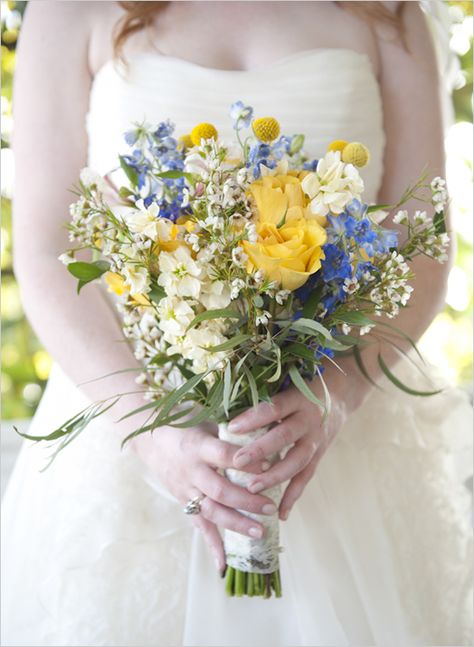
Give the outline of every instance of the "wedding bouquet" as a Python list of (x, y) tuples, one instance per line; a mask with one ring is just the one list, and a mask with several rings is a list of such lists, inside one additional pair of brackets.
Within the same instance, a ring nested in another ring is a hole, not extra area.
[[(412, 274), (407, 262), (420, 253), (443, 263), (448, 239), (444, 224), (445, 184), (439, 177), (429, 183), (423, 178), (407, 189), (397, 205), (367, 205), (363, 200), (364, 185), (358, 170), (369, 161), (369, 152), (361, 142), (333, 141), (320, 159), (309, 159), (303, 151), (304, 135), (281, 136), (279, 123), (272, 117), (254, 118), (252, 108), (237, 101), (230, 109), (237, 141), (224, 143), (211, 123), (202, 123), (177, 140), (171, 121), (152, 126), (138, 123), (124, 137), (131, 151), (119, 157), (120, 167), (104, 177), (87, 168), (81, 172), (77, 200), (71, 207), (70, 239), (75, 246), (60, 257), (78, 281), (78, 289), (101, 276), (116, 299), (125, 334), (143, 368), (137, 379), (148, 401), (130, 413), (149, 412), (149, 420), (124, 440), (169, 425), (186, 428), (209, 420), (219, 424), (219, 438), (242, 446), (266, 433), (266, 427), (248, 435), (231, 434), (226, 423), (236, 415), (292, 385), (322, 410), (323, 420), (330, 410), (330, 394), (324, 382), (324, 363), (337, 361), (337, 355), (353, 353), (360, 370), (370, 380), (360, 349), (370, 343), (395, 340), (396, 330), (385, 318), (394, 318), (410, 299)], [(226, 530), (224, 536), (227, 563), (226, 590), (232, 595), (280, 596), (278, 518), (247, 514), (258, 519), (267, 529), (263, 538), (255, 539)], [(106, 401), (91, 406), (44, 439), (59, 439), (59, 449), (112, 404)], [(411, 218), (401, 207), (413, 197), (434, 205), (434, 218), (419, 210)], [(420, 396), (431, 393), (412, 390), (390, 371), (380, 352), (377, 359), (384, 374), (401, 389)], [(390, 211), (394, 222), (406, 227), (406, 239), (400, 244), (396, 230), (381, 226)], [(230, 468), (225, 474), (231, 482), (245, 487), (252, 475)], [(309, 383), (315, 378), (321, 382), (323, 399), (318, 398)], [(279, 506), (280, 487), (263, 492)], [(88, 263), (76, 258), (83, 249), (93, 252)]]

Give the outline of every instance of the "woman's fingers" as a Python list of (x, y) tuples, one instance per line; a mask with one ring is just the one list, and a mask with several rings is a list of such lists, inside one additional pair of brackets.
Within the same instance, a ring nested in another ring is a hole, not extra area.
[[(233, 468), (233, 460), (234, 456), (240, 448), (240, 446), (224, 441), (210, 435), (206, 435), (201, 439), (199, 447), (199, 457), (207, 464), (220, 469)], [(246, 466), (244, 471), (251, 473), (259, 473), (269, 467), (265, 465), (265, 461), (254, 461)]]
[(251, 493), (256, 493), (282, 483), (303, 471), (313, 458), (317, 449), (317, 445), (312, 438), (305, 437), (297, 443), (286, 455), (284, 459), (275, 463), (268, 472), (261, 473), (250, 481), (247, 488)]
[(318, 463), (324, 452), (324, 450), (321, 446), (316, 452), (311, 460), (305, 468), (295, 476), (292, 479), (288, 485), (281, 500), (279, 510), (279, 518), (286, 521), (294, 504), (303, 492), (307, 484), (313, 476)]
[(289, 416), (282, 422), (271, 429), (260, 438), (241, 449), (234, 455), (233, 464), (236, 469), (241, 469), (252, 462), (263, 461), (267, 457), (294, 443), (306, 433), (305, 425), (299, 420), (297, 416)]
[(272, 398), (272, 403), (262, 402), (255, 407), (249, 409), (230, 421), (228, 429), (232, 433), (247, 433), (249, 432), (283, 419), (293, 410), (292, 393), (291, 389), (289, 389), (276, 395)]
[(247, 490), (232, 483), (209, 467), (205, 465), (200, 465), (193, 474), (193, 482), (196, 488), (200, 489), (203, 494), (226, 507), (265, 515), (271, 515), (276, 513), (277, 509), (272, 500), (265, 496), (252, 494)]
[(254, 538), (262, 538), (265, 530), (262, 524), (253, 519), (247, 517), (217, 502), (207, 496), (202, 500), (201, 507), (201, 511), (200, 515), (212, 522), (219, 527), (226, 528), (235, 532)]
[(226, 564), (225, 559), (225, 555), (222, 538), (216, 525), (199, 514), (200, 515), (193, 515), (192, 520), (194, 524), (202, 533), (204, 539), (214, 557), (218, 570), (222, 573), (224, 572)]

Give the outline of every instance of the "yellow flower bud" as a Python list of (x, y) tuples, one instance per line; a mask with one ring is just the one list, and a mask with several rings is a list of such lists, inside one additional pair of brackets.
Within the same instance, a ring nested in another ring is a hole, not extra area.
[(190, 137), (191, 141), (193, 145), (200, 145), (202, 139), (206, 140), (211, 139), (217, 139), (218, 133), (214, 125), (209, 123), (203, 122), (194, 127), (191, 132)]
[(328, 153), (330, 151), (339, 151), (342, 153), (343, 149), (348, 145), (348, 142), (344, 140), (333, 140), (329, 145), (327, 149)]
[(369, 150), (362, 143), (356, 142), (352, 142), (345, 146), (342, 152), (342, 161), (349, 164), (352, 164), (357, 167), (363, 167), (369, 162), (370, 156)]
[(193, 142), (190, 135), (186, 134), (181, 136), (178, 139), (178, 144), (179, 148), (183, 149), (187, 149), (192, 147), (193, 146)]
[(270, 142), (274, 140), (279, 136), (280, 132), (280, 127), (279, 123), (275, 118), (271, 117), (264, 117), (253, 120), (252, 124), (253, 130), (256, 136), (260, 141), (265, 142)]

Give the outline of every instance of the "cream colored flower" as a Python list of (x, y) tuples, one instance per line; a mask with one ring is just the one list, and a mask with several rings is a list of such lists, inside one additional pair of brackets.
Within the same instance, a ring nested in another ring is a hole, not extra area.
[(124, 285), (129, 288), (132, 294), (143, 294), (149, 291), (149, 275), (146, 268), (136, 264), (124, 263), (123, 273), (125, 280)]
[(188, 248), (184, 246), (180, 246), (176, 250), (169, 252), (161, 252), (159, 256), (159, 265), (160, 273), (158, 279), (158, 284), (164, 288), (168, 296), (174, 296), (198, 298), (200, 293), (201, 283), (202, 269), (199, 264), (194, 261)]
[(218, 309), (227, 307), (231, 300), (231, 289), (229, 285), (220, 280), (209, 280), (202, 284), (199, 299), (206, 309)]
[(343, 212), (346, 205), (354, 198), (359, 200), (364, 188), (363, 182), (356, 168), (352, 165), (342, 163), (339, 151), (330, 151), (319, 161), (316, 172), (307, 174), (303, 179), (301, 184), (304, 192), (310, 199), (308, 211), (315, 216), (325, 216), (331, 213), (337, 215)]
[(173, 344), (177, 343), (177, 339), (185, 334), (189, 325), (195, 317), (195, 313), (192, 307), (186, 300), (175, 297), (165, 297), (160, 300), (157, 308), (159, 317), (158, 326), (163, 331), (165, 340), (169, 343)]
[(154, 241), (158, 240), (159, 228), (159, 207), (156, 203), (152, 203), (149, 207), (145, 207), (143, 200), (138, 200), (136, 204), (137, 209), (131, 210), (126, 214), (126, 222), (130, 230), (134, 233), (142, 234)]

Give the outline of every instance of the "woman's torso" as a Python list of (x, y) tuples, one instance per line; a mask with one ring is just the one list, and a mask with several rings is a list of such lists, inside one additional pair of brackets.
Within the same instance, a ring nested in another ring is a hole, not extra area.
[[(367, 200), (375, 201), (382, 177), (384, 140), (382, 107), (377, 78), (377, 63), (372, 39), (366, 26), (332, 3), (173, 3), (158, 16), (155, 29), (134, 37), (124, 49), (128, 68), (112, 60), (109, 45), (98, 46), (93, 34), (91, 41), (91, 65), (96, 67), (87, 122), (89, 141), (89, 165), (104, 173), (117, 166), (117, 154), (126, 151), (122, 133), (135, 121), (159, 122), (168, 118), (175, 122), (177, 135), (187, 133), (197, 122), (208, 121), (214, 123), (223, 139), (234, 139), (228, 110), (233, 101), (240, 100), (253, 106), (257, 115), (273, 115), (278, 118), (285, 134), (302, 133), (306, 135), (305, 148), (310, 156), (317, 157), (324, 153), (329, 142), (337, 138), (364, 142), (371, 150), (372, 162), (364, 172)], [(107, 17), (111, 27), (120, 14), (114, 9)], [(215, 22), (201, 34), (197, 25), (210, 24), (214, 16)], [(239, 36), (240, 48), (234, 41)]]

